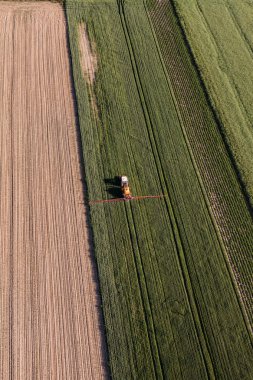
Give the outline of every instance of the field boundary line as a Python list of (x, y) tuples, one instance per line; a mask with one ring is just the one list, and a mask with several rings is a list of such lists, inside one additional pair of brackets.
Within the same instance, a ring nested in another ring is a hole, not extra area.
[[(215, 379), (213, 366), (210, 354), (209, 353), (198, 311), (195, 300), (194, 292), (191, 283), (190, 276), (188, 272), (182, 241), (169, 194), (165, 179), (164, 170), (162, 166), (157, 147), (153, 131), (152, 124), (145, 98), (136, 61), (135, 55), (128, 29), (127, 22), (125, 17), (124, 8), (122, 12), (124, 19), (124, 23), (126, 30), (126, 40), (132, 65), (137, 88), (142, 106), (144, 116), (146, 123), (151, 146), (153, 151), (161, 188), (166, 190), (168, 196), (165, 201), (166, 207), (170, 218), (173, 235), (177, 253), (178, 253), (178, 263), (185, 289), (189, 305), (193, 318), (202, 353), (202, 357), (204, 361), (209, 378), (210, 377)], [(122, 9), (123, 5), (121, 5)]]
[(179, 121), (181, 128), (185, 141), (194, 169), (196, 173), (201, 190), (214, 228), (217, 234), (218, 241), (220, 246), (223, 253), (223, 257), (227, 267), (234, 290), (237, 296), (237, 300), (243, 315), (243, 318), (252, 344), (253, 346), (253, 340), (252, 331), (246, 310), (242, 301), (241, 300), (241, 295), (235, 279), (234, 274), (231, 268), (230, 262), (224, 245), (223, 240), (213, 215), (207, 194), (204, 185), (202, 181), (201, 176), (196, 163), (194, 157), (188, 138), (185, 131), (184, 125), (174, 92), (169, 76), (168, 72), (163, 59), (158, 40), (157, 39), (151, 19), (146, 6), (146, 0), (143, 0), (146, 13), (148, 18), (159, 56), (167, 81)]

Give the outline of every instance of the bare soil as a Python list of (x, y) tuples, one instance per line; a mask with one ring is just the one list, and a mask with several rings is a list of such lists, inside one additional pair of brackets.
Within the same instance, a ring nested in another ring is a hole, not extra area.
[(88, 90), (90, 97), (90, 104), (92, 108), (95, 118), (98, 119), (99, 115), (98, 106), (96, 96), (94, 89), (94, 84), (97, 70), (98, 66), (98, 61), (96, 51), (95, 43), (92, 44), (89, 38), (87, 28), (85, 23), (81, 23), (79, 27), (79, 54), (80, 60), (83, 76), (88, 86)]
[(85, 206), (83, 181), (78, 148), (78, 138), (72, 90), (64, 13), (60, 5), (47, 2), (35, 3), (6, 2), (0, 2), (0, 193), (0, 253), (0, 379), (100, 379), (106, 376), (104, 335), (101, 320), (101, 311), (93, 253)]
[(90, 42), (85, 24), (80, 24), (79, 31), (79, 44), (81, 55), (80, 55), (82, 67), (84, 75), (84, 76), (89, 84), (91, 84), (94, 82), (97, 69), (97, 58), (94, 46), (92, 47)]

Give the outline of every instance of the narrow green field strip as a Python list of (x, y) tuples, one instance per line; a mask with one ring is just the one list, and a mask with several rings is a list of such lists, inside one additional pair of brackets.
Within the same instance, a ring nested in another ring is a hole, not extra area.
[[(252, 101), (253, 101), (251, 86), (245, 86), (245, 79), (250, 83), (253, 83), (253, 77), (252, 68), (253, 56), (247, 42), (242, 34), (240, 29), (228, 7), (226, 2), (219, 5), (219, 12), (217, 12), (217, 6), (202, 0), (198, 1), (198, 2), (198, 10), (213, 40), (220, 62), (220, 67), (227, 75), (228, 80), (231, 81), (231, 86), (234, 90), (238, 98), (238, 102), (244, 114), (245, 119), (249, 121), (253, 119)], [(230, 31), (229, 36), (226, 30)], [(226, 34), (226, 39), (220, 37), (225, 36)], [(237, 53), (239, 49), (240, 54)]]
[[(248, 52), (248, 59), (249, 57), (252, 61), (253, 56), (253, 52), (250, 40), (250, 36), (249, 38), (247, 35), (246, 29), (244, 32), (244, 23), (241, 24), (238, 17), (237, 16), (237, 12), (233, 9), (232, 5), (226, 4), (226, 9), (232, 21), (234, 27), (237, 31), (244, 45)], [(251, 9), (251, 14), (253, 11), (253, 9)], [(249, 100), (247, 99), (246, 99), (247, 101)], [(249, 63), (248, 61), (247, 64)]]
[(152, 8), (150, 14), (160, 47), (167, 71), (169, 75), (188, 139), (208, 197), (210, 205), (222, 238), (233, 273), (236, 279), (242, 301), (245, 306), (249, 319), (252, 325), (252, 288), (251, 284), (252, 270), (253, 225), (238, 183), (219, 130), (208, 105), (199, 81), (198, 76), (191, 61), (171, 6), (167, 0)]
[(248, 47), (252, 52), (253, 50), (253, 33), (251, 25), (252, 24), (253, 12), (253, 8), (251, 3), (246, 1), (242, 1), (238, 3), (231, 0), (227, 2), (227, 7), (232, 16), (235, 20), (238, 26), (238, 28), (244, 39), (248, 45)]

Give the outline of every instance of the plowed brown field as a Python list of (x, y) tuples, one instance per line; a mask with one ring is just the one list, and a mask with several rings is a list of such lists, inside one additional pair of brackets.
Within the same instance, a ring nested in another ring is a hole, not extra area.
[(82, 175), (78, 152), (78, 137), (75, 120), (74, 104), (71, 91), (71, 82), (64, 13), (59, 5), (48, 3), (24, 3), (0, 2), (0, 198), (0, 296), (0, 379), (99, 379), (105, 377), (105, 358), (96, 275), (93, 262), (89, 231), (84, 201)]

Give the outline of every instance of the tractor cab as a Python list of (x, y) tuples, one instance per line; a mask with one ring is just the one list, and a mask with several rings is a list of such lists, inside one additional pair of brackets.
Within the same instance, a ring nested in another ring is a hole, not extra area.
[(131, 199), (132, 197), (130, 190), (128, 181), (128, 177), (126, 176), (121, 176), (121, 188), (122, 194), (125, 199)]

